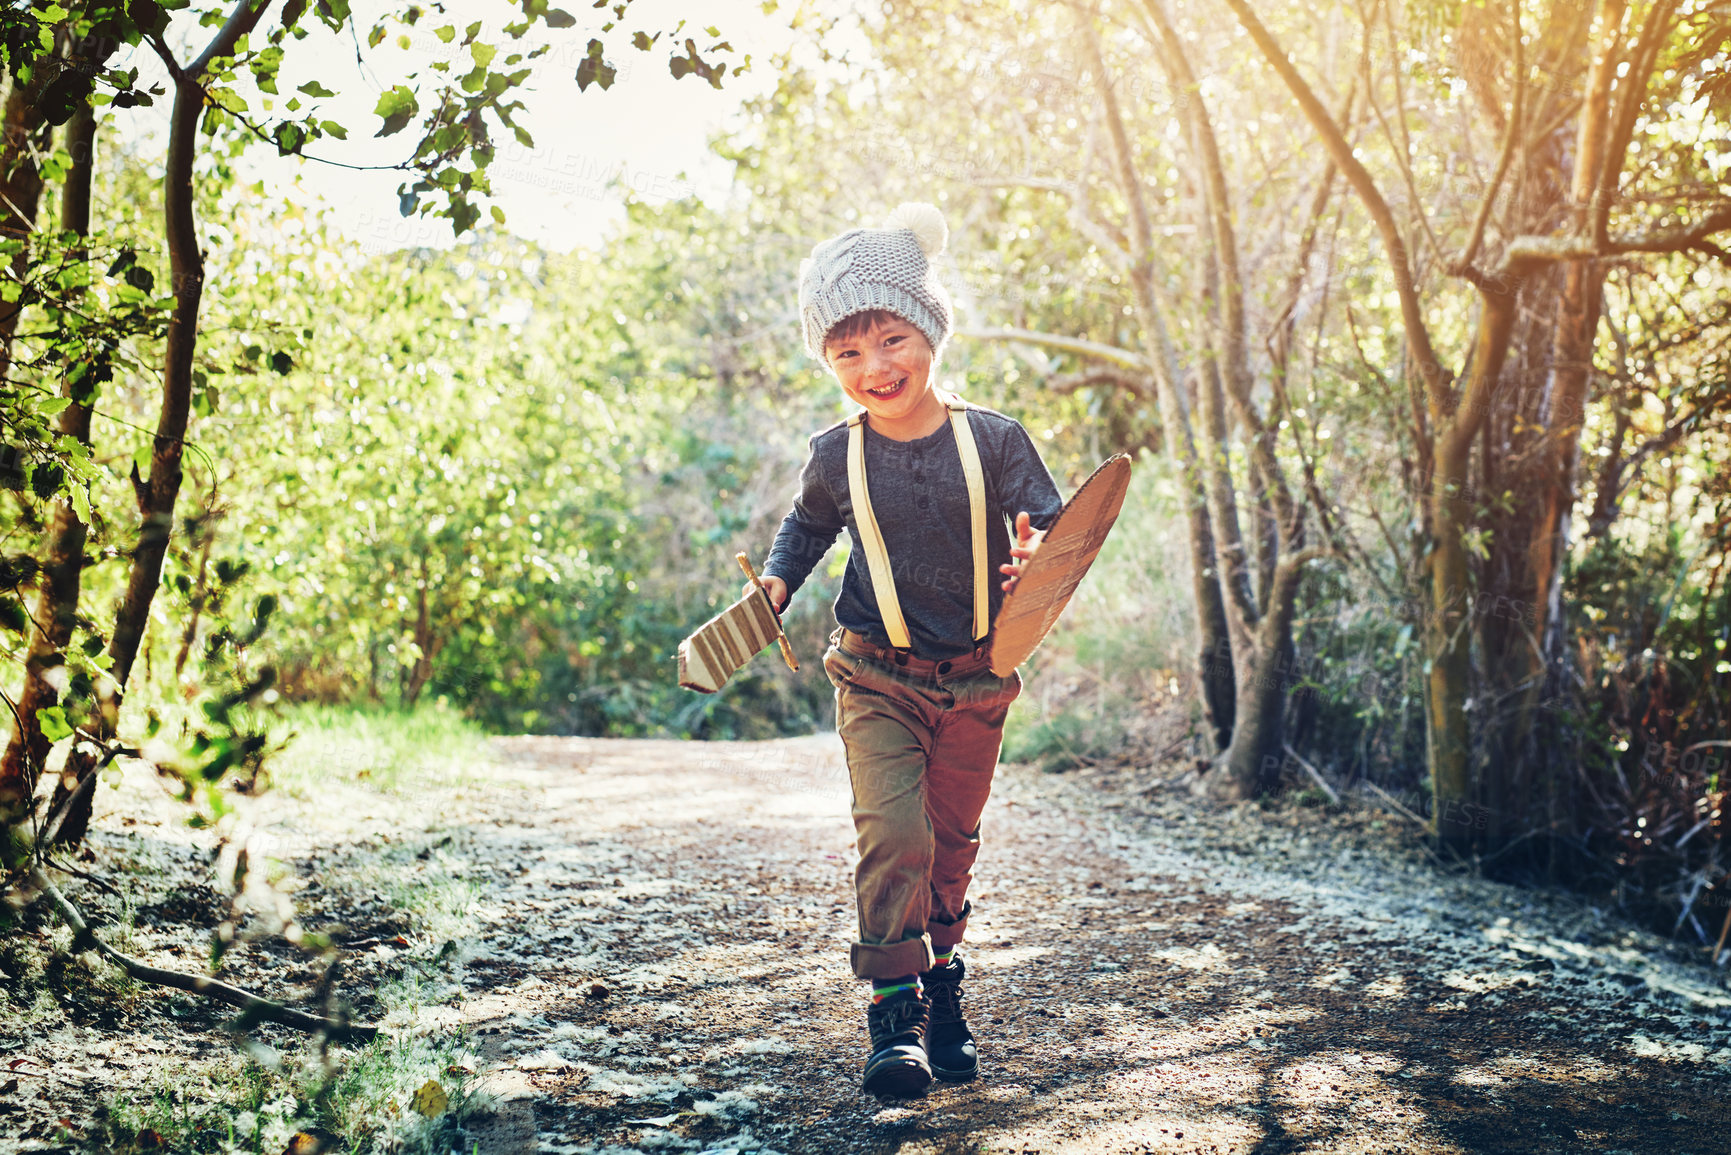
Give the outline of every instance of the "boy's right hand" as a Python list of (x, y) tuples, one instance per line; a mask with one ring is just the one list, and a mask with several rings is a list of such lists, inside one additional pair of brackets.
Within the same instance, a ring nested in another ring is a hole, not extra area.
[[(767, 593), (775, 610), (779, 614), (785, 606), (788, 598), (787, 586), (784, 580), (772, 575), (763, 575), (759, 580)], [(753, 589), (753, 585), (748, 579), (742, 590), (742, 596), (749, 596)]]

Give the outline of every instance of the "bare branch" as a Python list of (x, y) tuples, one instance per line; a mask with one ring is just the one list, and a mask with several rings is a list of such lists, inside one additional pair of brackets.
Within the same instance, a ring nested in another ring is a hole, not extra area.
[(1149, 376), (1107, 366), (1093, 366), (1075, 372), (1051, 376), (1045, 382), (1045, 387), (1052, 392), (1068, 393), (1097, 384), (1108, 384), (1125, 390), (1142, 399), (1150, 398), (1153, 394)]
[(1288, 743), (1284, 747), (1287, 754), (1291, 756), (1327, 796), (1332, 804), (1337, 806), (1341, 804), (1340, 796), (1326, 780), (1318, 769), (1303, 757)]
[(201, 77), (213, 60), (231, 54), (240, 37), (250, 32), (257, 24), (273, 0), (239, 0), (222, 27), (199, 56), (185, 70), (185, 74), (193, 78)]
[(1383, 242), (1401, 306), (1407, 340), (1425, 385), (1432, 414), (1440, 419), (1449, 407), (1451, 380), (1434, 350), (1419, 301), (1409, 253), (1383, 195), (1329, 113), (1249, 5), (1248, 0), (1226, 0), (1267, 61), (1279, 75), (1370, 214)]
[(1656, 62), (1659, 48), (1669, 29), (1677, 0), (1654, 0), (1628, 68), (1619, 85), (1618, 108), (1598, 179), (1594, 187), (1589, 215), (1591, 236), (1596, 247), (1603, 248), (1608, 244), (1608, 220), (1611, 204), (1618, 190), (1620, 175), (1627, 156), (1636, 118), (1646, 98), (1648, 79)]
[(1494, 275), (1506, 278), (1519, 265), (1544, 262), (1598, 259), (1628, 253), (1669, 253), (1702, 247), (1707, 238), (1731, 228), (1731, 201), (1716, 208), (1694, 226), (1674, 229), (1661, 229), (1615, 237), (1607, 237), (1602, 242), (1585, 235), (1553, 237), (1527, 236), (1516, 238), (1509, 244), (1503, 270)]
[(1153, 367), (1147, 357), (1137, 352), (1086, 339), (1017, 328), (989, 328), (985, 329), (959, 328), (954, 331), (955, 336), (982, 341), (1020, 342), (1059, 350), (1086, 357), (1091, 357), (1145, 372), (1152, 371)]
[[(1511, 162), (1521, 132), (1526, 81), (1521, 22), (1521, 0), (1512, 0), (1511, 11), (1513, 56), (1511, 105), (1497, 167), (1486, 189), (1473, 223), (1467, 243), (1449, 270), (1452, 275), (1462, 276), (1471, 270), (1480, 246), (1489, 216)], [(1482, 290), (1484, 286), (1475, 281), (1475, 286)]]
[(32, 883), (46, 896), (58, 915), (74, 933), (74, 949), (93, 949), (136, 980), (215, 999), (240, 1009), (246, 1017), (255, 1021), (266, 1021), (308, 1032), (322, 1032), (336, 1039), (367, 1041), (378, 1035), (378, 1027), (351, 1024), (299, 1011), (265, 999), (211, 978), (153, 967), (121, 953), (101, 940), (91, 929), (75, 906), (61, 893), (41, 867), (36, 867), (28, 874)]
[(1641, 468), (1650, 457), (1673, 446), (1705, 417), (1726, 407), (1726, 403), (1696, 407), (1666, 426), (1658, 433), (1648, 438), (1630, 455), (1602, 473), (1588, 529), (1588, 537), (1601, 537), (1619, 515), (1621, 500), (1640, 475)]
[[(1361, 14), (1364, 24), (1364, 50), (1361, 54), (1360, 66), (1363, 72), (1367, 102), (1396, 156), (1397, 165), (1411, 200), (1411, 208), (1430, 244), (1432, 251), (1440, 255), (1441, 246), (1424, 211), (1422, 199), (1418, 192), (1410, 163), (1411, 147), (1404, 121), (1404, 100), (1399, 79), (1400, 68), (1398, 58), (1393, 70), (1396, 93), (1396, 117), (1401, 129), (1401, 140), (1397, 143), (1393, 130), (1375, 98), (1375, 86), (1370, 71), (1373, 10), (1371, 14)], [(1391, 23), (1389, 33), (1391, 55), (1399, 56)]]

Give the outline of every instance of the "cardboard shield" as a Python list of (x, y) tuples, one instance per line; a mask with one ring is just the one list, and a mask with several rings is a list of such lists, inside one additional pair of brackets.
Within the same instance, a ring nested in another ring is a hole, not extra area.
[(1121, 510), (1131, 474), (1130, 457), (1118, 453), (1103, 463), (1065, 504), (1032, 557), (1025, 563), (1014, 590), (1005, 598), (994, 621), (989, 657), (992, 673), (1006, 677), (1034, 652), (1052, 628), (1099, 552)]

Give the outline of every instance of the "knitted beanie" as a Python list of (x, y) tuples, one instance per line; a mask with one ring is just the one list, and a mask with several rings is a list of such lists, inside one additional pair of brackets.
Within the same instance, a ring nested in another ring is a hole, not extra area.
[(952, 308), (947, 293), (937, 279), (930, 261), (944, 251), (948, 231), (940, 209), (926, 203), (904, 203), (897, 207), (881, 229), (853, 228), (816, 245), (800, 266), (799, 299), (806, 349), (815, 360), (824, 361), (824, 340), (834, 326), (850, 315), (881, 308), (905, 319), (927, 337), (936, 362), (952, 329)]

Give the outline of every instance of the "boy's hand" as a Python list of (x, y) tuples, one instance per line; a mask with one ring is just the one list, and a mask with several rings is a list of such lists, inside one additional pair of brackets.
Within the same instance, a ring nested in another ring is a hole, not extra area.
[(1000, 566), (1000, 571), (1007, 575), (1001, 587), (1006, 594), (1012, 592), (1019, 579), (1021, 569), (1037, 550), (1046, 531), (1031, 529), (1030, 516), (1025, 510), (1016, 516), (1016, 540), (1011, 547), (1011, 554), (1015, 560)]
[[(779, 614), (785, 606), (788, 596), (787, 586), (784, 580), (772, 575), (763, 575), (759, 579), (770, 599), (775, 611)], [(749, 596), (755, 587), (749, 580), (743, 585), (742, 596)]]

